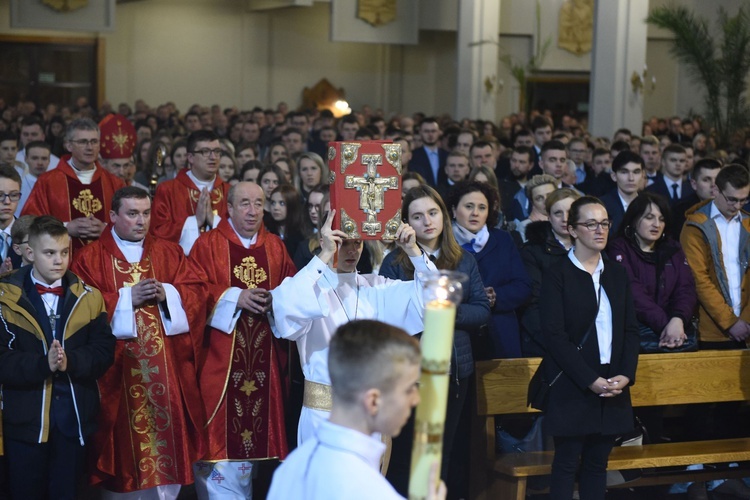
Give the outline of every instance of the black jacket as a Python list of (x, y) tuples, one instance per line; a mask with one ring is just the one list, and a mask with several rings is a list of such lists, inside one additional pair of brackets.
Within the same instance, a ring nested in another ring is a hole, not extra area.
[(597, 297), (591, 275), (575, 266), (567, 257), (544, 276), (539, 306), (544, 313), (540, 321), (547, 350), (546, 363), (548, 380), (552, 379), (562, 368), (563, 374), (551, 388), (547, 420), (552, 436), (572, 436), (599, 433), (605, 435), (623, 434), (633, 429), (633, 418), (629, 387), (616, 397), (602, 398), (588, 388), (598, 377), (628, 376), (631, 386), (635, 381), (639, 347), (639, 331), (627, 274), (625, 268), (603, 256), (604, 264), (601, 282), (611, 305), (612, 317), (612, 349), (610, 365), (600, 365), (598, 341), (594, 330), (580, 350), (576, 349), (597, 316)]
[(47, 442), (50, 430), (50, 418), (54, 387), (60, 383), (67, 384), (66, 391), (71, 394), (78, 428), (71, 431), (81, 442), (94, 431), (99, 407), (99, 393), (96, 381), (114, 361), (115, 338), (111, 332), (103, 299), (99, 291), (85, 284), (73, 273), (67, 272), (63, 278), (64, 296), (59, 298), (62, 302), (60, 319), (63, 323), (62, 342), (67, 358), (67, 371), (51, 373), (47, 358), (50, 339), (48, 327), (42, 328), (39, 317), (47, 313), (35, 311), (25, 289), (33, 266), (27, 266), (1, 279), (0, 285), (0, 382), (2, 389), (4, 434), (20, 441), (31, 443)]
[(436, 180), (433, 174), (431, 165), (428, 156), (424, 147), (420, 147), (413, 150), (408, 169), (409, 171), (419, 173), (425, 180), (428, 185), (435, 188), (439, 185), (443, 185), (447, 184), (447, 176), (444, 171), (445, 164), (448, 156), (448, 151), (438, 148), (439, 167)]
[(541, 357), (545, 354), (544, 343), (541, 325), (541, 314), (539, 308), (539, 301), (542, 279), (552, 267), (558, 267), (560, 260), (567, 257), (567, 250), (556, 240), (549, 221), (537, 221), (529, 224), (526, 229), (527, 241), (521, 251), (521, 257), (527, 272), (531, 280), (532, 289), (530, 298), (520, 314), (521, 338), (521, 350), (524, 357)]

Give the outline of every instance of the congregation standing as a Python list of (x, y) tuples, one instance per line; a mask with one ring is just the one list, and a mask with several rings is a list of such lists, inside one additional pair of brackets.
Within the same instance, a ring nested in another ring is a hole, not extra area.
[[(0, 124), (0, 272), (0, 383), (3, 387), (4, 462), (1, 487), (14, 498), (77, 498), (80, 478), (95, 486), (102, 498), (177, 498), (183, 485), (194, 484), (198, 498), (251, 498), (255, 480), (271, 474), (263, 465), (284, 460), (292, 449), (333, 430), (324, 426), (333, 410), (328, 350), (338, 328), (353, 321), (376, 319), (418, 336), (424, 326), (420, 273), (439, 269), (460, 270), (469, 276), (456, 320), (443, 460), (438, 474), (447, 482), (449, 497), (460, 498), (467, 487), (469, 389), (474, 360), (546, 355), (565, 377), (552, 391), (548, 424), (556, 446), (552, 488), (554, 498), (569, 498), (580, 459), (584, 465), (580, 487), (582, 498), (602, 498), (607, 456), (616, 436), (633, 427), (629, 396), (639, 353), (680, 350), (687, 344), (703, 349), (742, 349), (750, 335), (750, 309), (745, 278), (750, 250), (749, 178), (745, 148), (722, 150), (696, 120), (649, 120), (639, 137), (622, 128), (611, 139), (591, 135), (569, 114), (556, 124), (544, 113), (507, 116), (499, 124), (421, 115), (386, 118), (369, 108), (337, 119), (328, 111), (241, 110), (194, 106), (182, 117), (171, 102), (151, 110), (144, 102), (94, 111), (83, 99), (74, 107), (37, 109), (29, 102), (4, 110)], [(350, 239), (334, 228), (328, 190), (327, 143), (332, 141), (390, 140), (401, 145), (404, 166), (402, 220), (394, 243)], [(414, 422), (408, 422), (394, 443), (387, 478), (398, 493), (406, 497)], [(661, 433), (662, 414), (648, 420)]]

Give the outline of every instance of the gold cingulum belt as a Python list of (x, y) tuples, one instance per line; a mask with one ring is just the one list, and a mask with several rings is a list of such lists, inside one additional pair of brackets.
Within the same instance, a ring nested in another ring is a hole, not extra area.
[(305, 380), (304, 387), (303, 406), (311, 409), (330, 412), (332, 408), (332, 397), (331, 386), (310, 381)]

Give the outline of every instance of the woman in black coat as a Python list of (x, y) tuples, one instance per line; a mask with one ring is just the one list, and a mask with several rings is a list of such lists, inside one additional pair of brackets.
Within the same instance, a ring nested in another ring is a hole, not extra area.
[(549, 433), (554, 437), (555, 448), (549, 497), (555, 500), (571, 500), (577, 471), (580, 465), (579, 491), (581, 500), (604, 499), (606, 488), (606, 470), (608, 458), (616, 437), (633, 429), (633, 417), (629, 388), (634, 382), (639, 350), (638, 326), (626, 271), (619, 264), (604, 259), (603, 253), (610, 225), (605, 208), (597, 198), (583, 196), (571, 205), (568, 221), (568, 230), (575, 243), (567, 257), (544, 278), (541, 291), (542, 327), (547, 350), (546, 375), (550, 381), (562, 370), (562, 374), (551, 387), (546, 421)]

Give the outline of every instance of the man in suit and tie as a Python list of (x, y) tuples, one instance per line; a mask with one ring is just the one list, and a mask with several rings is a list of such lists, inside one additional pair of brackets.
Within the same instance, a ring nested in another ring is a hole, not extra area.
[(644, 187), (649, 186), (655, 182), (660, 176), (659, 171), (661, 156), (659, 148), (659, 141), (655, 136), (651, 135), (652, 136), (646, 136), (641, 139), (640, 150), (640, 155), (643, 159), (645, 163), (645, 176), (646, 184)]
[(16, 169), (7, 165), (0, 165), (0, 275), (13, 269), (18, 269), (21, 265), (21, 256), (12, 250), (12, 244), (11, 231), (15, 218), (15, 212), (21, 196), (21, 179)]
[(644, 159), (637, 154), (630, 151), (623, 151), (614, 158), (612, 165), (612, 178), (616, 183), (617, 187), (600, 198), (607, 210), (608, 216), (612, 224), (610, 230), (611, 235), (616, 234), (617, 230), (630, 203), (637, 197), (642, 185), (644, 173)]
[(662, 153), (661, 158), (661, 176), (652, 184), (646, 188), (646, 190), (660, 195), (666, 198), (669, 202), (672, 209), (679, 202), (689, 197), (694, 191), (689, 181), (683, 179), (683, 175), (687, 166), (687, 155), (685, 150), (680, 144), (673, 144), (666, 147)]
[(444, 170), (445, 163), (449, 153), (439, 147), (439, 142), (441, 134), (439, 124), (435, 118), (425, 118), (421, 123), (419, 129), (419, 133), (423, 146), (416, 148), (412, 151), (412, 157), (409, 166), (409, 170), (420, 174), (431, 187), (435, 188), (439, 185), (443, 185), (447, 183), (447, 177)]

